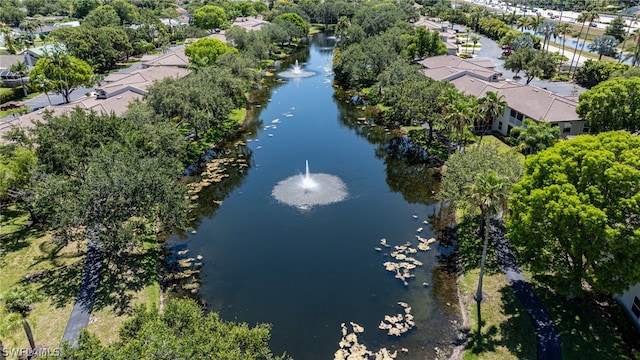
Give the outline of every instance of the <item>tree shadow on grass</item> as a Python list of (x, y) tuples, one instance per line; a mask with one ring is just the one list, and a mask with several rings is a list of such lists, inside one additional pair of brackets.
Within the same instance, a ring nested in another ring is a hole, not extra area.
[(104, 263), (103, 274), (94, 305), (94, 311), (98, 311), (108, 307), (112, 307), (115, 313), (120, 316), (128, 313), (132, 310), (131, 302), (133, 299), (133, 293), (140, 291), (146, 287), (159, 281), (157, 265), (158, 253), (155, 248), (139, 249), (134, 253), (130, 253), (120, 256), (114, 255), (113, 257), (104, 259)]
[[(640, 336), (627, 317), (621, 314), (622, 310), (616, 301), (610, 297), (593, 295), (585, 299), (568, 301), (565, 297), (559, 295), (543, 284), (533, 283), (534, 290), (543, 303), (558, 329), (563, 343), (562, 350), (564, 359), (582, 359), (589, 358), (606, 360), (611, 359), (632, 359), (631, 348), (639, 348)], [(629, 339), (625, 344), (624, 337)], [(623, 329), (632, 329), (627, 332)]]
[[(157, 281), (157, 251), (153, 249), (143, 249), (136, 252), (120, 256), (114, 255), (108, 258), (103, 259), (103, 268), (102, 275), (93, 309), (95, 312), (111, 306), (118, 315), (128, 314), (131, 309), (132, 294)], [(39, 290), (50, 299), (55, 306), (63, 307), (76, 301), (83, 275), (85, 264), (84, 259), (68, 265), (61, 266), (49, 272), (47, 276), (39, 282), (40, 286)]]
[[(507, 317), (507, 320), (499, 324), (494, 324), (486, 328), (486, 323), (483, 319), (483, 331), (481, 336), (477, 333), (476, 329), (472, 329), (467, 346), (467, 349), (474, 354), (487, 353), (495, 352), (498, 347), (503, 347), (517, 359), (536, 359), (536, 340), (531, 321), (522, 305), (509, 286), (504, 286), (499, 291), (503, 307), (501, 311), (503, 316)], [(488, 303), (483, 303), (483, 308), (492, 305)]]
[[(4, 234), (0, 234), (0, 261), (13, 252), (18, 251), (30, 245), (28, 239), (36, 239), (42, 237), (45, 233), (42, 228), (35, 226), (28, 226), (20, 219), (15, 217), (3, 222), (0, 225), (1, 226), (6, 228), (15, 227), (15, 230)], [(5, 210), (3, 210), (4, 214), (3, 215), (8, 217)]]
[(67, 265), (58, 267), (48, 272), (47, 276), (39, 282), (39, 288), (40, 292), (50, 299), (53, 305), (60, 308), (76, 301), (84, 267), (84, 260), (79, 260)]

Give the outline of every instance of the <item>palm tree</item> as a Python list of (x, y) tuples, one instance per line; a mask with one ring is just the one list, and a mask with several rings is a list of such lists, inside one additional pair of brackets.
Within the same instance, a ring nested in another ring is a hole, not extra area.
[(28, 73), (28, 69), (27, 65), (23, 62), (22, 61), (18, 61), (10, 67), (10, 71), (15, 74), (20, 76), (20, 79), (23, 92), (25, 97), (28, 95), (27, 90), (24, 84), (24, 78)]
[(476, 35), (472, 35), (471, 38), (471, 42), (473, 43), (472, 54), (472, 56), (475, 52), (475, 47), (478, 42), (479, 42), (480, 38), (480, 37)]
[[(586, 22), (588, 17), (588, 12), (584, 11), (577, 17), (576, 21), (583, 23), (582, 24), (578, 35), (577, 42), (578, 46), (579, 45), (581, 36)], [(570, 72), (574, 65), (574, 60), (577, 53), (577, 46), (573, 52), (573, 54), (570, 66), (569, 70)]]
[(456, 132), (456, 139), (457, 147), (460, 148), (461, 144), (462, 135), (467, 126), (470, 124), (470, 104), (466, 100), (460, 99), (454, 103), (450, 104), (447, 110), (447, 114), (445, 120), (448, 125), (452, 129)]
[[(590, 10), (592, 11), (587, 12), (585, 16), (585, 22), (588, 21), (589, 23), (585, 36), (585, 38), (581, 46), (578, 56), (578, 63), (584, 48), (586, 41), (588, 37), (591, 26), (590, 24), (594, 21), (598, 20), (599, 19), (599, 15), (597, 11), (595, 10)], [(575, 75), (575, 71), (574, 69), (574, 73)], [(583, 25), (584, 27), (584, 22)]]
[(535, 32), (537, 32), (537, 31), (539, 27), (545, 20), (542, 16), (538, 15), (535, 15), (537, 16), (531, 18), (529, 28)]
[(542, 48), (544, 50), (546, 44), (546, 50), (548, 50), (549, 43), (552, 35), (553, 37), (557, 32), (557, 24), (553, 22), (549, 21), (545, 21), (539, 25), (537, 29), (537, 32), (544, 36)]
[(483, 116), (484, 123), (480, 133), (480, 143), (482, 142), (482, 138), (484, 134), (487, 129), (487, 125), (489, 125), (489, 129), (491, 128), (491, 124), (502, 116), (507, 106), (507, 102), (504, 100), (504, 96), (492, 91), (488, 91), (483, 98), (479, 99), (481, 113)]
[(631, 58), (631, 66), (637, 66), (640, 62), (640, 29), (636, 29), (632, 34), (631, 32), (631, 38), (633, 39), (634, 45), (626, 49), (629, 53), (623, 59), (621, 58), (623, 62)]
[(521, 16), (516, 22), (517, 28), (521, 30), (528, 29), (530, 26), (531, 20), (532, 19), (526, 16)]
[(523, 153), (534, 154), (549, 147), (550, 147), (560, 139), (560, 129), (556, 126), (551, 126), (551, 123), (544, 121), (538, 123), (531, 119), (527, 118), (524, 121), (524, 125), (520, 127), (516, 127), (511, 130), (510, 135), (516, 139), (519, 143), (518, 150)]
[(49, 79), (42, 75), (39, 75), (34, 78), (30, 78), (30, 83), (36, 88), (44, 92), (47, 97), (50, 106), (51, 105), (52, 105), (48, 92), (53, 89), (51, 88), (53, 83)]
[(565, 48), (566, 36), (567, 34), (571, 34), (572, 30), (571, 24), (567, 23), (562, 23), (557, 26), (557, 33), (562, 36), (562, 56), (564, 56)]
[(493, 171), (477, 176), (474, 182), (466, 187), (466, 199), (469, 206), (473, 209), (479, 209), (484, 226), (484, 238), (478, 284), (474, 299), (477, 305), (478, 327), (478, 335), (481, 331), (481, 303), (483, 298), (482, 289), (483, 277), (489, 238), (490, 223), (491, 219), (507, 209), (507, 202), (510, 190), (508, 178), (499, 176)]
[(35, 351), (36, 346), (32, 330), (27, 318), (34, 302), (38, 301), (38, 297), (36, 293), (25, 288), (13, 288), (1, 296), (5, 303), (5, 311), (8, 316), (6, 317), (2, 327), (0, 330), (1, 335), (5, 335), (8, 333), (13, 332), (21, 325), (24, 330), (30, 345), (32, 351)]
[[(634, 14), (632, 18), (629, 22), (629, 26), (628, 26), (626, 35), (624, 39), (621, 47), (623, 52), (625, 51), (625, 47), (627, 39), (630, 37), (631, 29), (631, 25), (635, 23), (637, 26), (637, 22)], [(619, 63), (625, 61), (630, 57), (625, 57), (623, 60), (622, 51), (619, 59)], [(634, 32), (638, 30), (636, 28), (636, 30)], [(632, 65), (633, 67), (633, 62)]]

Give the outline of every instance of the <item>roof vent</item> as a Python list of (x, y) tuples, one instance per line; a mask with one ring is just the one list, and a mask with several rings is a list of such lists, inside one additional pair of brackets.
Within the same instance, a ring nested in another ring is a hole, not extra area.
[(538, 92), (539, 90), (535, 88), (531, 89), (535, 92)]
[(123, 98), (121, 97), (123, 96), (117, 96), (116, 99), (118, 99), (118, 100)]

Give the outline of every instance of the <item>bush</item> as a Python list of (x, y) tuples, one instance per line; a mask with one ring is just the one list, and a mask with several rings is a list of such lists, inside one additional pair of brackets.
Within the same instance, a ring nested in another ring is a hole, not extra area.
[(24, 94), (22, 88), (23, 87), (18, 87), (14, 88), (0, 88), (0, 103), (4, 104), (5, 103), (18, 100), (22, 98)]

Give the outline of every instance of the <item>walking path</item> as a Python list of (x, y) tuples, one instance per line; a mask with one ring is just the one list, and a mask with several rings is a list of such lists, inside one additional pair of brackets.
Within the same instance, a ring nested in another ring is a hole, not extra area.
[(71, 314), (66, 326), (62, 339), (68, 341), (72, 346), (77, 347), (79, 334), (82, 329), (87, 327), (96, 297), (102, 273), (102, 249), (94, 241), (89, 241), (86, 256), (83, 276), (78, 295)]
[(541, 360), (551, 360), (562, 359), (561, 341), (560, 336), (552, 320), (540, 300), (535, 294), (530, 284), (526, 281), (517, 265), (508, 240), (505, 235), (504, 228), (499, 225), (492, 224), (491, 229), (491, 235), (495, 245), (498, 262), (502, 268), (508, 281), (516, 296), (520, 301), (524, 307), (532, 322), (536, 336), (537, 344), (537, 358)]

